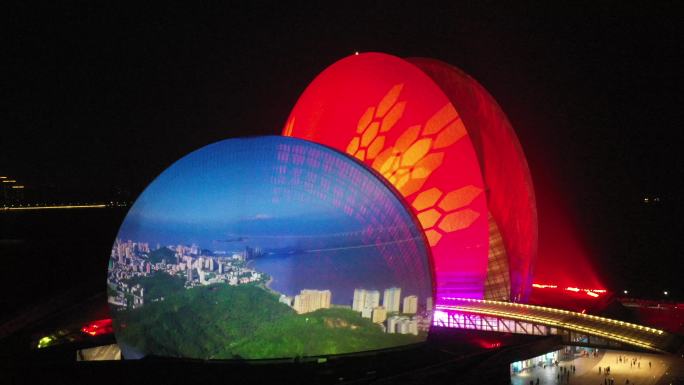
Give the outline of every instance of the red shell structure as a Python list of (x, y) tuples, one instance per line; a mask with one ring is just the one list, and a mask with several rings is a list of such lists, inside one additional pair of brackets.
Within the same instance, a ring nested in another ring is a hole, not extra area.
[(456, 67), (434, 59), (420, 58), (409, 58), (408, 61), (418, 66), (439, 85), (459, 112), (477, 153), (487, 190), (487, 201), (489, 210), (500, 231), (508, 258), (510, 274), (510, 295), (512, 300), (526, 300), (529, 296), (532, 285), (533, 262), (537, 254), (538, 234), (537, 214), (534, 190), (530, 173), (524, 153), (517, 137), (510, 123), (502, 110), (487, 90), (474, 79)]
[(512, 299), (525, 299), (531, 284), (531, 267), (536, 253), (537, 235), (536, 209), (530, 175), (524, 155), (509, 122), (494, 100), (477, 82), (454, 67), (432, 59), (404, 59), (381, 53), (366, 53), (347, 57), (333, 64), (316, 77), (299, 98), (284, 127), (283, 134), (322, 143), (348, 153), (383, 175), (405, 198), (422, 226), (432, 251), (435, 274), (436, 304), (445, 296), (472, 298), (484, 298), (491, 250), (490, 239), (503, 239), (505, 263), (511, 267), (508, 293)]

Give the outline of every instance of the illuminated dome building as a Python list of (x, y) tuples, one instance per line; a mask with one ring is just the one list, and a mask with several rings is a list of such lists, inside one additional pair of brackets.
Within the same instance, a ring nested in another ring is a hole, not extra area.
[(345, 58), (333, 64), (315, 78), (300, 97), (285, 125), (283, 134), (322, 143), (346, 152), (374, 169), (396, 187), (412, 208), (422, 226), (431, 247), (434, 260), (437, 301), (442, 297), (482, 298), (521, 301), (528, 297), (531, 287), (532, 272), (537, 250), (537, 219), (534, 192), (526, 159), (509, 121), (494, 100), (480, 84), (457, 68), (433, 59), (414, 58), (404, 59), (381, 53), (366, 53)]
[[(342, 354), (390, 348), (425, 341), (430, 324), (429, 304), (433, 295), (429, 249), (423, 233), (402, 198), (386, 181), (350, 157), (326, 146), (294, 138), (275, 136), (224, 140), (194, 151), (173, 164), (153, 181), (138, 198), (123, 221), (111, 254), (108, 275), (108, 295), (118, 342), (127, 359), (149, 355), (212, 359), (271, 359)], [(403, 316), (404, 326), (388, 328), (388, 316)], [(408, 315), (397, 306), (406, 298), (413, 304)], [(366, 291), (376, 299), (358, 303), (358, 293)], [(379, 292), (393, 292), (392, 298), (379, 303)]]

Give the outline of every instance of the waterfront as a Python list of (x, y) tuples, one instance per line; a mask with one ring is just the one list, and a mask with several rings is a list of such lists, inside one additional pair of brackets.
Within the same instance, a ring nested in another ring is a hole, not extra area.
[(351, 306), (355, 289), (360, 288), (380, 290), (394, 286), (401, 285), (405, 293), (417, 295), (422, 304), (431, 294), (429, 285), (418, 280), (400, 280), (393, 271), (383, 273), (385, 261), (377, 255), (377, 251), (363, 253), (356, 249), (346, 250), (316, 251), (310, 252), (298, 252), (290, 254), (269, 254), (252, 260), (249, 264), (256, 270), (267, 274), (274, 279), (268, 288), (292, 297), (304, 289), (330, 289), (333, 293), (332, 303), (339, 305)]
[(111, 246), (119, 226), (127, 210), (124, 206), (115, 208), (6, 212), (0, 213), (0, 256), (3, 262), (3, 267), (0, 271), (0, 288), (4, 294), (0, 298), (3, 314), (0, 318), (11, 317), (15, 312), (30, 309), (36, 305), (68, 292), (72, 293), (78, 298), (85, 298), (99, 292), (103, 292), (106, 286), (104, 282)]

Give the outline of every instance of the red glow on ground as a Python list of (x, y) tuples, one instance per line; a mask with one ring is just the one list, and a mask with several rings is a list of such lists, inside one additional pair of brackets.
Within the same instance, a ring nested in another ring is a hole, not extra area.
[(669, 332), (684, 335), (684, 303), (636, 299), (630, 298), (621, 298), (617, 300), (633, 313), (640, 323), (668, 331)]
[[(544, 165), (537, 165), (537, 170), (543, 171), (535, 174), (535, 182), (539, 222), (539, 252), (534, 273), (534, 281), (556, 284), (560, 287), (570, 287), (587, 288), (603, 290), (604, 286), (597, 273), (597, 267), (590, 262), (594, 259), (589, 251), (581, 226), (569, 206), (570, 192), (561, 189), (556, 181), (560, 178), (547, 171)], [(601, 267), (607, 269), (609, 274), (610, 265)]]
[(84, 333), (94, 336), (109, 334), (113, 333), (112, 321), (111, 317), (107, 319), (104, 319), (91, 322), (84, 326), (81, 330)]
[(498, 348), (502, 346), (501, 342), (497, 340), (486, 339), (482, 338), (476, 338), (472, 340), (474, 341), (473, 342), (482, 348), (487, 349), (494, 349)]

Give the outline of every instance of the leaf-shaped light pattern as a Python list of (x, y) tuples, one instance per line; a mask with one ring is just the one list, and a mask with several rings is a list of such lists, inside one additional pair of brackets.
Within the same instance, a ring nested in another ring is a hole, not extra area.
[[(464, 297), (481, 298), (486, 275), (488, 226), (486, 219), (486, 203), (481, 172), (474, 149), (458, 111), (438, 86), (419, 70), (400, 59), (385, 54), (361, 54), (338, 62), (321, 73), (304, 92), (291, 114), (298, 121), (294, 134), (343, 150), (374, 169), (390, 182), (412, 207), (431, 247), (434, 260), (437, 293), (455, 293)], [(467, 186), (474, 186), (479, 190), (467, 190), (476, 193), (465, 206), (455, 209), (439, 207), (439, 203), (449, 194)], [(481, 214), (469, 221), (464, 218), (457, 222), (450, 218), (443, 226), (439, 226), (447, 215), (466, 209)]]

